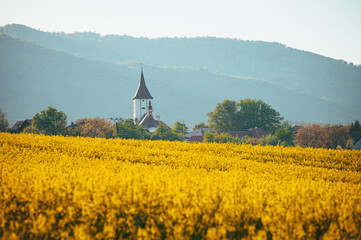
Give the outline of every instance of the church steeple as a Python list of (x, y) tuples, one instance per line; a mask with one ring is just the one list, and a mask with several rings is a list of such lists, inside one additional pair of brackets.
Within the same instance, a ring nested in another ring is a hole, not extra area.
[(153, 98), (150, 93), (146, 86), (143, 73), (143, 66), (141, 69), (141, 76), (138, 88), (133, 99), (133, 100), (138, 99), (153, 99)]
[(153, 99), (153, 98), (150, 93), (146, 86), (144, 78), (143, 69), (143, 65), (141, 68), (141, 75), (139, 85), (134, 97), (133, 98), (133, 115), (134, 123), (137, 124), (140, 122), (147, 113), (149, 107), (149, 105), (151, 109), (151, 105), (150, 100)]

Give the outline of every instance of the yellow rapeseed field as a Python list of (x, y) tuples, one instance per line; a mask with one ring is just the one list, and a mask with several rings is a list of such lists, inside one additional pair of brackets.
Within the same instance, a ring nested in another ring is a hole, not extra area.
[(361, 151), (312, 149), (207, 143), (194, 144), (177, 142), (110, 139), (111, 140), (89, 138), (0, 133), (0, 239), (7, 239), (361, 239)]

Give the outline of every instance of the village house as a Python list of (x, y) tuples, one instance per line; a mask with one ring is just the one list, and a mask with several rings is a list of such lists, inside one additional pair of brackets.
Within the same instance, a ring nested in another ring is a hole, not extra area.
[(208, 128), (197, 128), (197, 129), (185, 135), (186, 141), (189, 142), (203, 142), (204, 138), (205, 137), (203, 137), (206, 132), (215, 132), (212, 129)]
[(26, 119), (23, 121), (18, 121), (11, 127), (11, 131), (15, 132), (13, 133), (18, 133), (23, 132), (25, 128), (32, 125), (32, 119)]

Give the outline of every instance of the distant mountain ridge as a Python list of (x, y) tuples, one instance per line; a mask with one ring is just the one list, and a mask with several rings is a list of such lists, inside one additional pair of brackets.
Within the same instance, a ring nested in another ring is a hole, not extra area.
[[(164, 38), (158, 39), (136, 38), (125, 36), (103, 36), (92, 33), (77, 33), (71, 34), (42, 32), (20, 25), (8, 25), (0, 29), (0, 45), (0, 83), (1, 105), (14, 119), (30, 117), (36, 112), (49, 105), (57, 106), (67, 114), (70, 119), (95, 116), (108, 117), (118, 115), (131, 117), (131, 99), (136, 89), (140, 77), (139, 62), (145, 62), (145, 78), (149, 89), (154, 97), (155, 115), (161, 115), (162, 120), (173, 122), (185, 120), (190, 125), (206, 120), (205, 114), (213, 109), (216, 103), (228, 99), (258, 98), (268, 102), (288, 120), (314, 122), (348, 123), (361, 116), (360, 100), (361, 84), (361, 67), (302, 51), (292, 49), (277, 43), (256, 42), (216, 38), (172, 39)], [(22, 90), (17, 87), (22, 85), (27, 87)]]

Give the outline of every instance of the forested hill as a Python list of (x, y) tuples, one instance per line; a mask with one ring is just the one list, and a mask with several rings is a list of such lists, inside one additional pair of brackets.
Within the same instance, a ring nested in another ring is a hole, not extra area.
[(154, 97), (155, 114), (171, 124), (177, 120), (192, 124), (205, 120), (205, 114), (213, 109), (216, 103), (226, 99), (258, 98), (266, 101), (276, 109), (288, 120), (310, 122), (350, 123), (361, 116), (360, 100), (361, 84), (361, 67), (341, 61), (294, 49), (275, 43), (245, 41), (230, 39), (206, 38), (167, 38), (153, 39), (111, 35), (103, 36), (93, 33), (77, 33), (71, 34), (42, 32), (20, 25), (8, 25), (1, 28), (0, 47), (0, 94), (1, 106), (11, 117), (11, 121), (31, 118), (34, 113), (49, 105), (53, 105), (66, 112), (71, 119), (95, 116), (107, 117), (119, 115), (123, 117), (130, 117), (132, 109), (131, 102), (139, 80), (139, 62), (145, 62), (145, 76), (148, 87)]
[(1, 28), (0, 31), (8, 35), (40, 44), (50, 48), (91, 59), (95, 59), (112, 62), (120, 62), (126, 60), (131, 60), (148, 63), (157, 66), (185, 66), (195, 68), (204, 68), (213, 72), (217, 71), (223, 74), (249, 77), (267, 80), (279, 85), (300, 91), (307, 92), (323, 98), (342, 102), (342, 103), (359, 107), (361, 87), (361, 66), (355, 66), (340, 60), (336, 60), (311, 53), (287, 47), (281, 44), (256, 41), (246, 41), (231, 39), (225, 39), (205, 37), (195, 38), (165, 38), (153, 39), (111, 35), (102, 36), (94, 33), (76, 33), (72, 34), (56, 33), (49, 33), (36, 30), (20, 25), (8, 25)]

